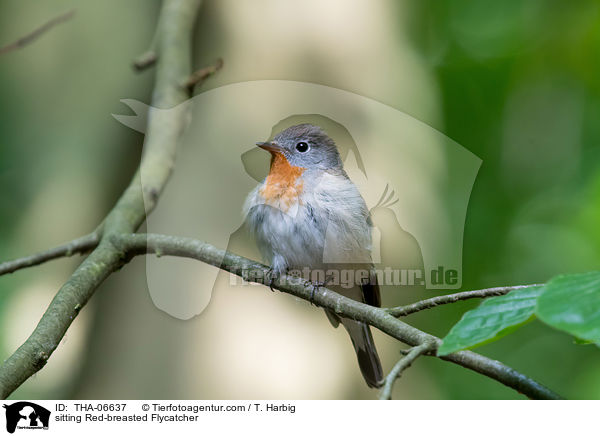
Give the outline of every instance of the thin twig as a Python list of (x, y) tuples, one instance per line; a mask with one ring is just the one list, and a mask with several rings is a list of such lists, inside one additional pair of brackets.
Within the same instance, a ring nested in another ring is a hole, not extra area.
[(138, 57), (133, 63), (133, 67), (135, 71), (140, 72), (154, 65), (158, 58), (157, 53), (153, 50), (149, 50)]
[(424, 300), (408, 305), (384, 309), (391, 315), (395, 317), (405, 316), (413, 313), (432, 308), (440, 305), (453, 303), (464, 300), (476, 298), (484, 298), (504, 295), (514, 290), (542, 285), (538, 284), (532, 284), (530, 285), (522, 285), (498, 287), (478, 290), (474, 290), (439, 296)]
[(152, 41), (148, 50), (140, 55), (134, 61), (132, 65), (135, 71), (140, 72), (154, 65), (158, 59), (157, 48), (157, 38), (158, 32), (155, 32)]
[(100, 239), (101, 231), (100, 229), (89, 234), (50, 249), (43, 251), (24, 257), (0, 263), (0, 276), (11, 273), (21, 269), (41, 264), (54, 259), (65, 257), (69, 257), (75, 254), (83, 254), (89, 252), (98, 245)]
[[(245, 280), (264, 284), (270, 270), (268, 266), (217, 248), (205, 242), (189, 238), (151, 234), (113, 234), (110, 239), (113, 245), (123, 251), (128, 257), (150, 253), (157, 253), (161, 255), (191, 258), (214, 266), (239, 276)], [(438, 337), (428, 334), (392, 316), (384, 309), (368, 305), (343, 296), (327, 288), (321, 287), (313, 293), (313, 287), (300, 278), (282, 275), (272, 283), (272, 287), (281, 291), (312, 302), (316, 305), (333, 311), (341, 316), (364, 322), (377, 328), (398, 340), (412, 346), (418, 346), (425, 343), (438, 345), (442, 342)], [(499, 362), (469, 351), (461, 351), (438, 358), (452, 362), (496, 380), (517, 391), (531, 398), (540, 399), (559, 399), (560, 396), (528, 377)]]
[(432, 342), (423, 342), (423, 343), (410, 349), (394, 366), (385, 379), (383, 387), (381, 391), (379, 399), (384, 400), (391, 400), (392, 391), (394, 384), (404, 370), (411, 366), (414, 361), (420, 356), (435, 348), (435, 344)]
[(223, 61), (220, 57), (214, 64), (203, 68), (196, 71), (189, 76), (184, 82), (182, 86), (189, 91), (192, 91), (195, 86), (201, 83), (209, 77), (214, 74), (218, 71), (223, 67)]
[(28, 34), (0, 48), (0, 55), (19, 49), (31, 43), (38, 38), (44, 33), (57, 25), (65, 22), (72, 18), (75, 13), (75, 9), (72, 9), (48, 21)]

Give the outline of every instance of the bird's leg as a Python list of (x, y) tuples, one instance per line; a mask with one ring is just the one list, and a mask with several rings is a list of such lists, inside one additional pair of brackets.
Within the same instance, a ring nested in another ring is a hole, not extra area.
[(319, 287), (323, 285), (320, 284), (320, 282), (316, 282), (312, 284), (311, 294), (310, 296), (310, 300), (309, 300), (311, 305), (314, 305), (314, 300), (315, 294)]
[(314, 299), (316, 292), (320, 287), (324, 287), (328, 285), (333, 279), (333, 275), (328, 275), (330, 276), (326, 276), (324, 281), (310, 281), (306, 283), (311, 286), (311, 294), (309, 300), (310, 304), (314, 306)]
[(264, 284), (268, 284), (269, 287), (272, 292), (274, 292), (273, 285), (273, 284), (277, 278), (278, 279), (280, 275), (280, 272), (276, 270), (272, 267), (270, 267), (267, 272), (266, 275), (267, 282)]
[(271, 266), (268, 271), (266, 275), (268, 282), (269, 288), (274, 291), (273, 287), (273, 283), (282, 275), (280, 274), (286, 274), (288, 270), (288, 266), (284, 259), (281, 255), (275, 254), (271, 261)]

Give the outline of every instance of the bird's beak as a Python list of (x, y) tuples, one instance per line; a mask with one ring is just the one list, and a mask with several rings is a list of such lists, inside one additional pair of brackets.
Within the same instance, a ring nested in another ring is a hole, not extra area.
[(270, 152), (273, 153), (281, 152), (283, 148), (274, 142), (259, 142), (255, 144), (261, 148)]

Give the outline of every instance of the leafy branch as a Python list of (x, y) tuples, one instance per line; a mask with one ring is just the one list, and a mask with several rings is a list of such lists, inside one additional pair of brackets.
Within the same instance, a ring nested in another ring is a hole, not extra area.
[(514, 331), (522, 325), (536, 318), (554, 328), (573, 335), (578, 344), (595, 344), (600, 346), (600, 272), (590, 272), (581, 274), (559, 275), (544, 285), (535, 285), (520, 287), (505, 295), (488, 299), (478, 307), (465, 313), (459, 322), (453, 326), (436, 354), (443, 355), (488, 343)]
[[(219, 249), (207, 243), (192, 239), (173, 236), (149, 234), (113, 233), (109, 238), (109, 242), (120, 255), (120, 266), (129, 261), (133, 256), (153, 253), (162, 256), (174, 256), (195, 259), (237, 275), (248, 281), (262, 283), (262, 278), (268, 276), (269, 267), (246, 258)], [(391, 309), (373, 307), (347, 298), (323, 287), (319, 288), (312, 297), (312, 284), (299, 278), (283, 275), (271, 285), (276, 289), (308, 301), (312, 300), (315, 305), (333, 310), (341, 316), (345, 316), (365, 322), (379, 329), (402, 342), (422, 350), (418, 355), (433, 351), (441, 343), (440, 339), (419, 330), (399, 320), (389, 313)], [(558, 399), (558, 395), (536, 382), (501, 363), (469, 351), (462, 351), (441, 358), (475, 371), (500, 382), (532, 398), (539, 399)], [(382, 397), (387, 399), (395, 378), (415, 359), (411, 357), (398, 363), (387, 377)], [(86, 302), (80, 301), (78, 311)], [(65, 310), (64, 316), (72, 312)], [(0, 375), (4, 372), (0, 366)], [(28, 363), (35, 365), (35, 360)], [(490, 296), (495, 291), (490, 290)]]
[[(123, 263), (127, 262), (134, 256), (152, 253), (161, 256), (173, 256), (195, 259), (237, 275), (248, 281), (263, 283), (263, 278), (268, 277), (269, 267), (254, 261), (217, 248), (207, 243), (193, 239), (167, 235), (122, 233), (114, 233), (108, 238), (111, 245), (121, 254)], [(441, 343), (440, 339), (413, 327), (387, 313), (387, 309), (371, 306), (348, 298), (326, 288), (320, 287), (313, 293), (312, 284), (296, 277), (282, 275), (272, 284), (273, 288), (314, 303), (317, 306), (329, 309), (340, 315), (365, 322), (406, 344), (419, 347), (425, 344), (433, 349)], [(532, 398), (541, 399), (556, 399), (560, 397), (542, 385), (499, 362), (469, 351), (463, 351), (441, 357), (447, 360), (496, 380)]]

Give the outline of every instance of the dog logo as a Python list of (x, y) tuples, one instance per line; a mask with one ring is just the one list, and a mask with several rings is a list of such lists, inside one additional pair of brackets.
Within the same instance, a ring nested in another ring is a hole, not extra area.
[(8, 405), (4, 405), (6, 417), (6, 428), (9, 433), (14, 433), (16, 429), (48, 429), (50, 416), (51, 412), (43, 407), (31, 402), (22, 401)]

